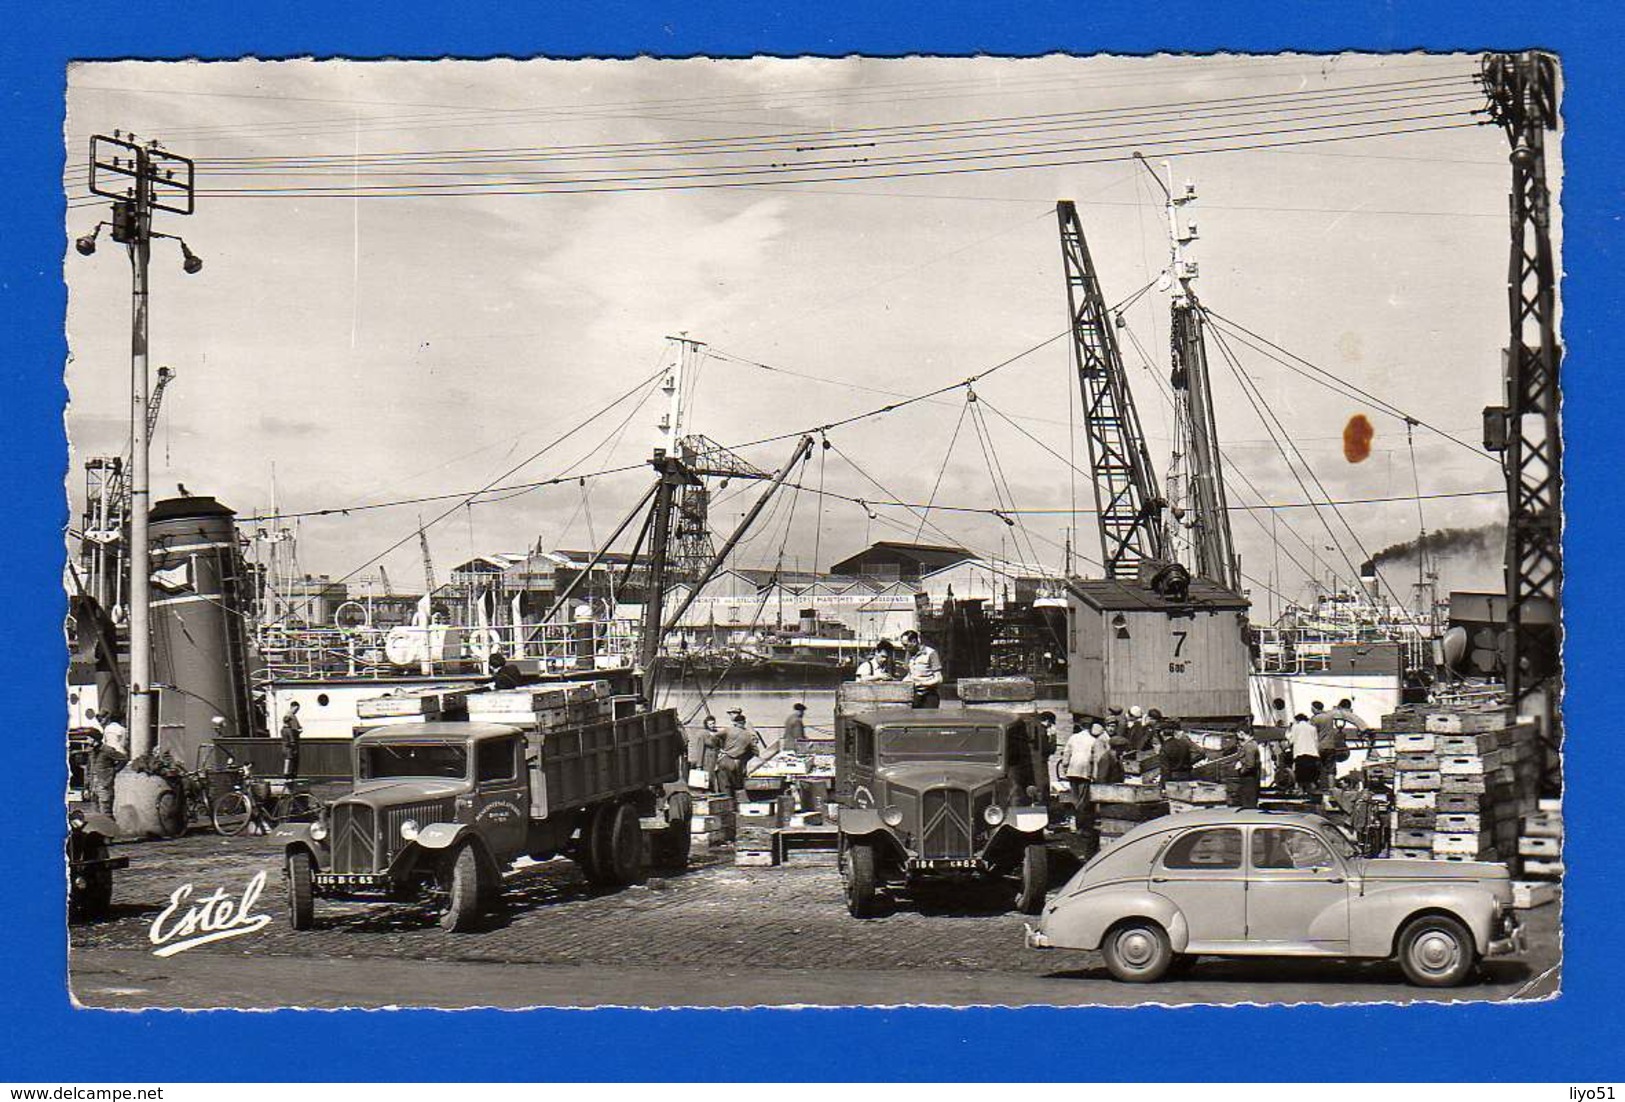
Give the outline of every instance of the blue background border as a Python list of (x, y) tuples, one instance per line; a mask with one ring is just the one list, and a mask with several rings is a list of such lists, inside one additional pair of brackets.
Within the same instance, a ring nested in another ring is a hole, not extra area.
[[(5, 487), (14, 506), (0, 550), (5, 768), (0, 828), (4, 843), (0, 1079), (55, 1082), (274, 1079), (664, 1079), (676, 1077), (1002, 1080), (1036, 1074), (1089, 1079), (1421, 1079), (1604, 1080), (1621, 1076), (1619, 792), (1624, 774), (1616, 661), (1621, 585), (1616, 458), (1625, 409), (1619, 378), (1622, 69), (1613, 5), (1349, 4), (1096, 2), (879, 6), (854, 3), (668, 5), (608, 3), (537, 10), (431, 2), (254, 5), (193, 3), (37, 3), (9, 8), (0, 37), (6, 165), (0, 215), (0, 324), (8, 338), (1, 364)], [(130, 1014), (73, 1011), (64, 990), (65, 935), (60, 926), (61, 534), (66, 453), (62, 431), (63, 289), (62, 114), (66, 64), (74, 58), (292, 56), (414, 57), (978, 53), (1520, 49), (1538, 45), (1561, 53), (1566, 83), (1565, 264), (1568, 702), (1568, 868), (1564, 996), (1533, 1006), (1084, 1010), (755, 1012), (747, 1024), (717, 1012)]]

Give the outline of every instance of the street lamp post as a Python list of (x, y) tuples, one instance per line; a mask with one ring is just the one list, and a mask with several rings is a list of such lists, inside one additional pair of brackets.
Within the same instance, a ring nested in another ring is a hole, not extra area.
[[(131, 356), (131, 422), (132, 456), (129, 526), (129, 589), (130, 669), (127, 717), (132, 758), (153, 750), (156, 730), (152, 664), (148, 520), (150, 504), (149, 443), (149, 267), (152, 238), (172, 236), (152, 231), (152, 213), (158, 209), (189, 216), (194, 208), (194, 162), (159, 148), (156, 142), (138, 146), (131, 136), (115, 131), (113, 136), (93, 136), (90, 151), (90, 190), (113, 201), (111, 228), (113, 241), (127, 245), (132, 269)], [(77, 251), (86, 256), (94, 253), (102, 222), (90, 232), (76, 241)], [(181, 247), (185, 273), (196, 274), (203, 262), (177, 237)]]

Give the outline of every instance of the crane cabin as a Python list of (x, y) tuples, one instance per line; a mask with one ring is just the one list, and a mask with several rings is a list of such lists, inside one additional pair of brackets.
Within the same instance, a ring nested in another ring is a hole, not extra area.
[(1068, 700), (1073, 713), (1105, 717), (1110, 706), (1156, 708), (1168, 717), (1201, 722), (1236, 722), (1251, 714), (1248, 686), (1250, 663), (1248, 616), (1249, 602), (1244, 596), (1206, 580), (1192, 579), (1185, 591), (1166, 591), (1128, 580), (1072, 578), (1067, 585), (1068, 661)]

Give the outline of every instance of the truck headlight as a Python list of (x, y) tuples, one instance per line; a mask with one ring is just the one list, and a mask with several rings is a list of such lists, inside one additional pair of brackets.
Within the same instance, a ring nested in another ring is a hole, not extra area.
[(319, 819), (310, 826), (309, 835), (313, 840), (319, 841), (323, 840), (328, 836), (328, 832), (326, 821)]
[(408, 819), (401, 824), (400, 830), (400, 834), (403, 840), (410, 842), (414, 841), (419, 832), (419, 825), (412, 819)]
[(1006, 814), (1004, 809), (1000, 806), (996, 804), (991, 804), (983, 811), (983, 817), (987, 824), (991, 826), (997, 826), (1005, 820)]
[(881, 814), (882, 821), (887, 825), (894, 828), (898, 827), (902, 824), (904, 817), (901, 810), (893, 805), (884, 809)]

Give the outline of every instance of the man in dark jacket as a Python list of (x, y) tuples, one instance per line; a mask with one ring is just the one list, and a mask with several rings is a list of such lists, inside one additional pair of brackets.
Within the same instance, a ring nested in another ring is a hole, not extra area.
[(289, 705), (282, 722), (280, 731), (284, 754), (285, 776), (292, 778), (299, 776), (300, 744), (302, 736), (302, 725), (298, 717), (300, 706), (299, 701), (293, 701)]
[(492, 678), (491, 689), (499, 691), (517, 689), (522, 685), (522, 675), (516, 666), (509, 662), (502, 652), (493, 652), (488, 658), (488, 668)]
[(1197, 749), (1177, 721), (1172, 721), (1163, 736), (1161, 750), (1163, 781), (1188, 781), (1192, 779)]

